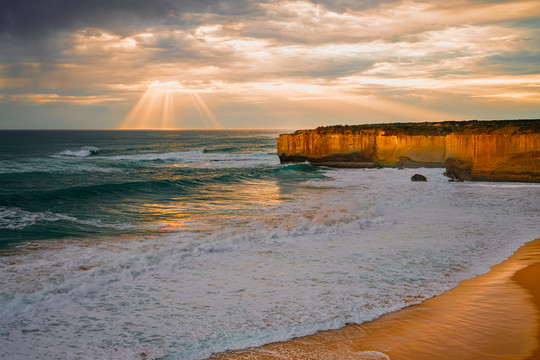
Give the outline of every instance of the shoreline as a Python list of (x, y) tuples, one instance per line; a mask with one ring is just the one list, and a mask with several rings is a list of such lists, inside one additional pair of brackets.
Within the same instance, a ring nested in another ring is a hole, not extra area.
[(257, 348), (226, 352), (212, 356), (212, 360), (242, 359), (259, 360), (284, 359), (367, 359), (417, 360), (438, 359), (465, 359), (476, 360), (493, 359), (532, 360), (540, 358), (540, 261), (540, 238), (524, 244), (506, 260), (496, 265), (487, 273), (462, 282), (455, 288), (423, 302), (380, 317), (370, 322), (348, 325), (340, 329), (322, 331), (315, 334), (282, 342), (268, 344)]

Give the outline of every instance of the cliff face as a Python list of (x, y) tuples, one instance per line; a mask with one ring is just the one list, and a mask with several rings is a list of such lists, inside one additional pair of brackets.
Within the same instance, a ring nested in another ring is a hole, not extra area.
[(285, 134), (278, 137), (278, 152), (281, 162), (300, 162), (309, 161), (317, 165), (344, 166), (363, 166), (367, 167), (372, 164), (376, 156), (376, 141), (377, 131), (373, 130), (367, 130), (354, 133), (350, 131), (342, 133), (323, 133), (315, 131), (304, 131), (291, 135)]
[(387, 135), (383, 130), (376, 138), (376, 144), (377, 154), (374, 161), (379, 165), (386, 166), (415, 167), (440, 167), (444, 166), (445, 150), (445, 136), (407, 135), (403, 134), (399, 135)]
[(445, 136), (403, 135), (386, 135), (384, 131), (374, 130), (367, 130), (357, 133), (349, 131), (341, 133), (322, 133), (307, 131), (291, 135), (287, 134), (281, 135), (278, 139), (278, 153), (282, 163), (308, 161), (314, 164), (341, 167), (409, 166), (428, 166), (435, 167), (444, 165), (445, 143)]
[(281, 135), (278, 140), (278, 154), (282, 163), (308, 161), (315, 165), (321, 165), (341, 167), (446, 167), (447, 176), (470, 180), (532, 181), (540, 182), (540, 120), (518, 120), (513, 121), (422, 123), (327, 127)]
[(513, 129), (505, 129), (504, 132), (485, 134), (474, 134), (460, 133), (447, 135), (446, 158), (445, 163), (448, 175), (454, 175), (462, 179), (473, 180), (530, 181), (540, 182), (540, 133), (530, 133), (522, 134)]

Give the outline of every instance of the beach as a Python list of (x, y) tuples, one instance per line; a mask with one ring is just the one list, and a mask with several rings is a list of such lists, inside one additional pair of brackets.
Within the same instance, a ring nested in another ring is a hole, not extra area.
[(403, 359), (524, 359), (531, 360), (540, 358), (540, 264), (540, 238), (524, 245), (506, 260), (495, 266), (487, 273), (462, 282), (455, 288), (423, 302), (359, 325), (353, 324), (338, 330), (323, 331), (313, 335), (237, 352), (231, 352), (212, 357), (213, 360), (240, 359), (388, 359), (396, 360)]
[[(529, 241), (538, 238), (538, 198), (540, 184), (489, 182), (449, 182), (440, 168), (398, 169), (339, 169), (300, 164), (281, 164), (275, 150), (278, 131), (7, 131), (0, 134), (0, 248), (0, 359), (110, 359), (163, 359), (200, 360), (232, 350), (263, 348), (267, 357), (271, 349), (283, 349), (282, 358), (304, 359), (423, 358), (400, 353), (407, 351), (439, 359), (441, 343), (454, 350), (465, 349), (467, 356), (453, 355), (449, 358), (469, 358), (471, 349), (499, 355), (519, 351), (516, 359), (528, 356), (536, 347), (536, 309), (530, 304), (528, 291), (511, 279), (514, 273), (527, 265), (519, 263), (500, 275), (502, 285), (489, 279), (487, 289), (464, 281), (488, 272)], [(427, 182), (410, 181), (416, 173), (426, 176)]]

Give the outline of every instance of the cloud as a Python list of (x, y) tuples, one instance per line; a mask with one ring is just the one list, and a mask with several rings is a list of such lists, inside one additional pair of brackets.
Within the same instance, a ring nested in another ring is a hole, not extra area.
[[(230, 1), (220, 0), (187, 1), (159, 0), (152, 2), (139, 0), (55, 1), (4, 1), (0, 6), (0, 90), (2, 103), (41, 104), (46, 103), (113, 107), (121, 103), (135, 103), (154, 81), (179, 84), (183, 90), (203, 93), (221, 110), (235, 108), (226, 115), (215, 112), (217, 117), (238, 115), (239, 109), (257, 106), (281, 116), (269, 103), (279, 104), (298, 116), (297, 108), (315, 116), (318, 108), (328, 115), (333, 107), (341, 106), (352, 111), (365, 111), (378, 118), (400, 114), (403, 104), (426, 108), (421, 118), (452, 113), (445, 102), (449, 100), (470, 103), (471, 115), (480, 113), (487, 103), (498, 99), (511, 105), (525, 100), (532, 105), (540, 103), (532, 94), (538, 94), (539, 77), (540, 32), (535, 24), (540, 17), (540, 2), (529, 0), (503, 2), (455, 0), (436, 2), (408, 0), (384, 1), (322, 0)], [(365, 106), (357, 108), (349, 103), (351, 97)], [(369, 106), (365, 99), (371, 99), (381, 110)], [(391, 103), (396, 111), (385, 110)], [(227, 108), (225, 101), (235, 105)]]
[(17, 37), (47, 36), (52, 32), (62, 30), (73, 30), (88, 27), (101, 27), (118, 31), (124, 27), (130, 29), (155, 23), (165, 22), (170, 15), (178, 18), (177, 13), (198, 12), (212, 12), (227, 14), (234, 10), (238, 13), (245, 13), (250, 7), (250, 2), (239, 0), (233, 2), (235, 6), (228, 2), (217, 0), (156, 0), (152, 1), (142, 0), (5, 0), (1, 2), (0, 23), (0, 34), (4, 33)]
[(24, 102), (41, 104), (50, 103), (66, 103), (86, 105), (92, 105), (107, 102), (111, 102), (124, 101), (124, 99), (116, 97), (106, 96), (69, 96), (54, 94), (17, 94), (15, 95), (7, 96), (3, 96), (0, 101), (20, 101)]
[(535, 48), (537, 49), (511, 51), (498, 53), (487, 57), (481, 60), (478, 65), (489, 69), (494, 72), (499, 72), (516, 74), (521, 75), (534, 74), (538, 74), (539, 70), (538, 68), (540, 63), (540, 48)]

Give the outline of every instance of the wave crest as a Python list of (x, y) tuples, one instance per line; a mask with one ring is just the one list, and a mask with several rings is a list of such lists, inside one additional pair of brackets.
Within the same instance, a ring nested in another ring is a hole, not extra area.
[(98, 148), (94, 146), (84, 146), (79, 150), (77, 151), (65, 150), (57, 154), (59, 155), (73, 157), (85, 157), (96, 154), (99, 152), (99, 148)]
[(21, 230), (34, 225), (39, 222), (45, 222), (68, 221), (74, 223), (95, 227), (105, 227), (120, 230), (127, 230), (133, 226), (129, 224), (113, 223), (102, 223), (99, 219), (95, 220), (83, 220), (70, 216), (62, 214), (54, 213), (50, 211), (40, 212), (32, 212), (20, 209), (21, 208), (0, 206), (0, 229), (13, 230)]

